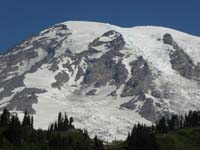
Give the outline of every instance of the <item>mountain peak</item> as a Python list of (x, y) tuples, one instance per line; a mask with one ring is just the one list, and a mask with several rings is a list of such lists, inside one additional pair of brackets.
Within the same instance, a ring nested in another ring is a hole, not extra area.
[(127, 132), (131, 129), (133, 124), (139, 122), (150, 125), (162, 116), (165, 115), (169, 116), (174, 113), (185, 113), (189, 110), (197, 110), (200, 106), (199, 88), (200, 74), (200, 38), (167, 28), (150, 26), (145, 26), (125, 28), (103, 23), (78, 21), (70, 21), (57, 24), (42, 31), (37, 35), (29, 38), (11, 50), (6, 54), (0, 56), (0, 109), (7, 108), (18, 113), (20, 115), (22, 111), (27, 110), (34, 115), (35, 121), (35, 126), (39, 128), (47, 128), (47, 125), (55, 119), (58, 112), (65, 111), (69, 115), (75, 117), (76, 127), (85, 128), (87, 123), (88, 130), (90, 135), (97, 134), (102, 138), (109, 137), (109, 140), (115, 139), (116, 135), (120, 139), (126, 138)]

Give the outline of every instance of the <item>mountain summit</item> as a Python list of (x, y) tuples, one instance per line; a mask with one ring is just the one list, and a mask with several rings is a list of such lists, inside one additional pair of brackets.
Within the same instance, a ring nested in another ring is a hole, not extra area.
[(170, 29), (161, 27), (145, 26), (128, 28), (124, 28), (108, 24), (91, 22), (70, 21), (52, 26), (42, 31), (37, 35), (29, 38), (10, 50), (5, 55), (0, 55), (0, 109), (7, 108), (19, 114), (26, 110), (34, 115), (36, 128), (47, 128), (49, 123), (56, 119), (58, 112), (62, 111), (75, 118), (75, 126), (81, 128), (87, 128), (90, 135), (98, 134), (102, 138), (108, 140), (112, 140), (116, 137), (120, 139), (126, 138), (128, 132), (134, 124), (139, 122), (151, 125), (153, 123), (163, 115), (168, 116), (172, 114), (183, 114), (191, 110), (198, 110), (200, 106), (200, 38)]

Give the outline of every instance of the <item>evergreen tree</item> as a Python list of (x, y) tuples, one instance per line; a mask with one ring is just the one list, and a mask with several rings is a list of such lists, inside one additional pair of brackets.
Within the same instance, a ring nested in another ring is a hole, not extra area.
[(4, 134), (7, 139), (14, 145), (18, 147), (21, 143), (22, 137), (22, 131), (21, 124), (18, 117), (17, 116), (17, 115), (13, 116), (12, 115), (11, 121), (8, 127), (5, 131)]
[(179, 119), (177, 115), (172, 115), (170, 119), (168, 119), (167, 123), (169, 130), (174, 130), (179, 128), (180, 126), (180, 124)]
[(128, 135), (127, 142), (128, 146), (127, 149), (130, 150), (158, 150), (158, 145), (156, 141), (155, 135), (153, 131), (154, 130), (150, 128), (152, 127), (147, 127), (144, 125), (143, 125), (137, 124), (139, 125), (135, 125), (132, 131), (131, 135)]
[(69, 127), (70, 125), (72, 128), (73, 124), (72, 126), (73, 120), (73, 119), (74, 118), (70, 117)]
[(98, 140), (97, 136), (95, 136), (94, 139), (94, 150), (104, 150), (103, 144), (102, 141)]
[(24, 117), (22, 122), (22, 126), (27, 127), (28, 127), (32, 128), (33, 126), (33, 118), (29, 115), (27, 111), (24, 112)]
[(4, 109), (3, 112), (0, 117), (0, 127), (7, 127), (9, 125), (10, 121), (10, 114), (8, 110), (6, 109)]
[(166, 117), (162, 117), (160, 121), (156, 124), (156, 130), (160, 133), (167, 133), (168, 129), (167, 122), (165, 118)]

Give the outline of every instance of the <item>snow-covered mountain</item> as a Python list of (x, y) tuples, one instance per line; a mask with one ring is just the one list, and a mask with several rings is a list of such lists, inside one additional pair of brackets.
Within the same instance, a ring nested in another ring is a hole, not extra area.
[(87, 128), (90, 135), (98, 134), (102, 138), (110, 141), (116, 138), (121, 139), (126, 138), (128, 132), (132, 127), (134, 123), (140, 122), (145, 123), (150, 125), (163, 115), (169, 115), (173, 113), (184, 113), (190, 110), (196, 110), (200, 108), (200, 38), (170, 29), (161, 27), (145, 26), (129, 28), (124, 28), (108, 24), (91, 22), (85, 22), (71, 21), (55, 25), (26, 40), (9, 51), (4, 55), (0, 55), (0, 110), (6, 107), (13, 111), (18, 112), (20, 116), (25, 109), (34, 114), (36, 128), (47, 128), (49, 123), (55, 120), (59, 111), (67, 112), (68, 115), (74, 117), (76, 127)]

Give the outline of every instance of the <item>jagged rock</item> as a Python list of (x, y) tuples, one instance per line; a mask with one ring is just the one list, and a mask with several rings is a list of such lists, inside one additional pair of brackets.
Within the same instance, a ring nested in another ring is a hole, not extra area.
[(163, 42), (166, 44), (172, 45), (175, 50), (170, 52), (170, 61), (172, 65), (172, 69), (173, 69), (179, 72), (182, 76), (187, 78), (190, 79), (198, 80), (199, 82), (200, 72), (200, 64), (195, 65), (192, 60), (178, 45), (174, 40), (172, 36), (169, 34), (165, 34), (163, 37)]
[(137, 106), (135, 103), (135, 99), (131, 100), (129, 102), (121, 104), (120, 107), (123, 108), (123, 107), (131, 110), (135, 110)]
[(120, 84), (124, 82), (126, 80), (128, 72), (126, 70), (124, 65), (120, 63), (116, 64), (111, 58), (107, 57), (103, 57), (101, 58), (95, 62), (92, 62), (88, 68), (87, 69), (85, 74), (84, 83), (89, 84), (95, 83), (96, 88), (97, 87), (105, 85), (108, 83), (114, 84), (112, 83)]
[(175, 49), (179, 49), (179, 47), (175, 41), (174, 40), (171, 34), (167, 33), (163, 36), (163, 41), (165, 44), (169, 44), (170, 45)]
[(153, 96), (157, 98), (162, 98), (162, 96), (161, 92), (153, 90), (151, 94)]
[(55, 82), (51, 84), (53, 88), (59, 88), (60, 89), (64, 83), (65, 83), (69, 80), (69, 76), (66, 72), (62, 71), (63, 72), (60, 72), (55, 76), (56, 82)]
[(93, 89), (86, 93), (87, 96), (92, 96), (96, 95), (96, 93), (97, 89)]
[(89, 47), (93, 47), (101, 45), (105, 43), (106, 43), (110, 46), (106, 47), (110, 49), (111, 50), (107, 52), (98, 59), (89, 60), (88, 63), (88, 67), (86, 71), (84, 79), (84, 83), (88, 84), (89, 85), (93, 83), (95, 83), (95, 87), (106, 85), (108, 82), (112, 84), (115, 83), (117, 84), (118, 83), (120, 84), (124, 82), (127, 77), (128, 72), (127, 71), (125, 68), (125, 67), (121, 62), (117, 63), (116, 64), (114, 60), (113, 62), (113, 58), (117, 56), (122, 57), (123, 57), (123, 54), (120, 55), (120, 54), (119, 50), (123, 49), (123, 48), (125, 44), (124, 40), (122, 37), (122, 35), (115, 31), (110, 31), (102, 35), (102, 37), (106, 37), (112, 35), (112, 34), (116, 34), (116, 35), (112, 40), (108, 41), (101, 41), (100, 38), (95, 39), (92, 43), (90, 43)]
[(59, 65), (58, 67), (59, 61), (55, 59), (50, 63), (51, 65), (51, 66), (49, 70), (53, 71), (54, 72), (58, 70), (59, 70)]
[[(111, 31), (109, 31), (105, 33), (100, 37), (96, 39), (91, 43), (90, 44), (89, 46), (90, 48), (99, 46), (105, 44), (105, 46), (111, 50), (119, 50), (123, 49), (123, 48), (125, 44), (125, 42), (121, 34), (120, 33), (113, 30)], [(102, 36), (103, 37), (107, 37), (111, 39), (107, 41), (101, 41)]]
[(8, 103), (7, 108), (11, 110), (15, 109), (17, 111), (28, 111), (30, 113), (35, 113), (35, 111), (32, 107), (32, 104), (37, 103), (37, 95), (35, 94), (39, 94), (47, 92), (45, 91), (47, 90), (43, 90), (34, 88), (24, 88), (23, 90), (19, 92), (15, 95), (14, 96), (11, 100), (9, 104)]
[(82, 77), (83, 77), (85, 72), (84, 71), (81, 67), (78, 67), (78, 72), (77, 72), (75, 81), (77, 81)]
[(152, 99), (150, 98), (146, 98), (144, 103), (140, 110), (139, 109), (139, 113), (140, 115), (148, 120), (149, 120), (155, 123), (158, 119), (159, 117), (159, 113), (156, 112), (156, 107), (155, 107)]
[[(159, 117), (160, 119), (161, 114), (160, 113), (162, 112), (156, 112), (156, 108), (153, 102), (153, 99), (149, 98), (146, 98), (145, 94), (142, 92), (139, 93), (135, 96), (136, 97), (126, 103), (120, 105), (123, 109), (123, 107), (129, 109), (137, 111), (140, 115), (148, 120), (152, 121), (150, 122), (155, 122)], [(137, 105), (137, 102), (141, 102), (144, 103), (140, 106)], [(158, 103), (157, 105), (159, 105)]]
[(148, 89), (151, 89), (152, 85), (152, 83), (153, 77), (151, 72), (147, 63), (143, 58), (141, 55), (137, 60), (130, 63), (131, 67), (131, 74), (132, 76), (125, 85), (125, 86), (121, 94), (122, 97), (131, 96), (137, 95), (138, 93), (143, 92), (145, 92), (144, 93), (148, 91)]
[(111, 96), (116, 97), (117, 95), (117, 91), (115, 90), (116, 91), (112, 91), (110, 94)]

